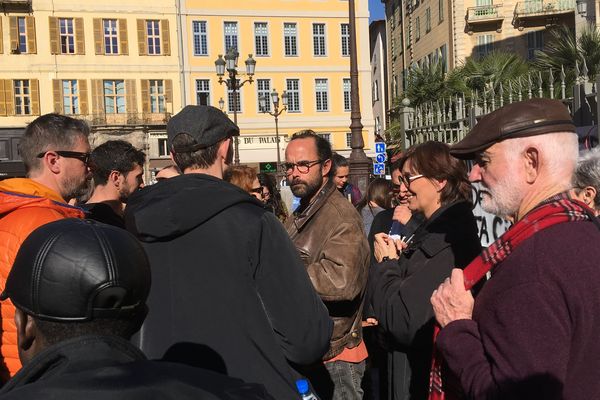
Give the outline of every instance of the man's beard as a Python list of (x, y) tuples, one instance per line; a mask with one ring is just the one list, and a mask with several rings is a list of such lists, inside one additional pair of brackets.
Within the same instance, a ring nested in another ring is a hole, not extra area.
[(63, 197), (67, 202), (71, 199), (78, 199), (87, 194), (90, 188), (91, 180), (86, 178), (82, 181), (76, 177), (70, 177), (65, 179), (63, 186)]
[(321, 187), (323, 183), (323, 177), (320, 172), (318, 176), (314, 181), (310, 182), (299, 179), (296, 179), (289, 183), (290, 184), (290, 188), (294, 196), (298, 197), (302, 199), (307, 198), (311, 198)]
[(510, 179), (511, 175), (507, 173), (502, 176), (495, 184), (493, 188), (488, 187), (481, 183), (482, 200), (481, 204), (482, 210), (501, 217), (515, 216), (518, 211), (522, 198), (520, 191)]

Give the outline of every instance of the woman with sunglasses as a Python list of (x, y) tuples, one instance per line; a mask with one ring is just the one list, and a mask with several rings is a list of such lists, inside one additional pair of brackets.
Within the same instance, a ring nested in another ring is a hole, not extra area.
[(224, 172), (223, 179), (228, 182), (229, 182), (245, 191), (262, 202), (263, 200), (263, 188), (260, 183), (255, 169), (247, 166), (231, 166)]
[(389, 399), (427, 399), (434, 321), (433, 311), (430, 302), (431, 293), (449, 276), (453, 267), (464, 267), (481, 252), (476, 222), (472, 212), (471, 189), (464, 163), (450, 155), (448, 144), (430, 141), (408, 149), (402, 169), (401, 182), (408, 191), (408, 206), (413, 213), (420, 213), (426, 218), (412, 236), (398, 240), (383, 233), (377, 234), (375, 238), (375, 256), (378, 263), (371, 268), (369, 288), (371, 303), (380, 326), (391, 340), (388, 347), (390, 390)]

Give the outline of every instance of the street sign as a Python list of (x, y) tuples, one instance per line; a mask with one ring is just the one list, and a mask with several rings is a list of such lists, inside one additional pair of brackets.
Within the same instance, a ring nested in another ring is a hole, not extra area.
[(277, 172), (276, 163), (272, 162), (262, 162), (260, 163), (259, 164), (259, 168), (260, 172), (265, 173), (275, 173)]
[(385, 164), (383, 163), (374, 163), (373, 166), (374, 175), (385, 175)]
[(386, 151), (386, 144), (383, 142), (375, 142), (375, 152), (378, 153), (385, 153)]
[(384, 153), (380, 153), (376, 154), (376, 159), (377, 163), (384, 163), (386, 160), (386, 154)]

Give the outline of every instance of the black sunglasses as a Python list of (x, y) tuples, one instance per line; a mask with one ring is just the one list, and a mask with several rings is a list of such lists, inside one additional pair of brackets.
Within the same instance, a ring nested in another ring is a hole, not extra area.
[[(85, 164), (88, 165), (90, 154), (89, 152), (83, 153), (84, 152), (68, 151), (53, 151), (53, 152), (62, 157), (69, 158), (73, 158), (77, 159), (81, 161)], [(38, 154), (36, 157), (39, 158), (43, 158), (50, 150)]]

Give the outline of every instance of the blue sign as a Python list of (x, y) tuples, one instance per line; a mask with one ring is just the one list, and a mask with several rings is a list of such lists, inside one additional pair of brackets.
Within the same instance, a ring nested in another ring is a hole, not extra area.
[(386, 154), (384, 153), (378, 153), (380, 154), (376, 154), (376, 159), (377, 163), (384, 163), (386, 160)]
[(385, 175), (385, 164), (383, 163), (374, 163), (373, 166), (374, 175)]
[(383, 142), (375, 142), (375, 152), (378, 153), (385, 153), (386, 151), (386, 144)]

